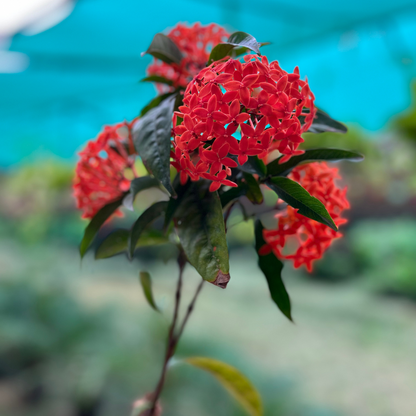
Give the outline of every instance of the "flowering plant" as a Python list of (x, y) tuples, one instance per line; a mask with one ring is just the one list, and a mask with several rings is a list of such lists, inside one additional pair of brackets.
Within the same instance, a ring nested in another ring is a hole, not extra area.
[[(84, 218), (90, 219), (80, 246), (81, 257), (85, 254), (102, 225), (114, 215), (121, 215), (120, 207), (132, 210), (135, 197), (146, 188), (162, 188), (168, 196), (148, 207), (137, 219), (130, 230), (116, 230), (105, 239), (97, 249), (96, 257), (102, 259), (125, 251), (132, 260), (136, 247), (152, 243), (149, 233), (165, 241), (174, 241), (179, 249), (178, 261), (179, 273), (174, 309), (161, 375), (154, 391), (135, 403), (134, 413), (149, 416), (161, 415), (162, 408), (159, 400), (164, 384), (169, 363), (204, 283), (208, 282), (225, 289), (230, 279), (229, 260), (226, 236), (228, 220), (233, 207), (264, 206), (264, 192), (276, 192), (279, 201), (267, 211), (274, 213), (274, 227), (264, 228), (262, 221), (265, 210), (255, 209), (245, 219), (254, 222), (259, 266), (265, 276), (272, 299), (285, 316), (292, 320), (290, 299), (281, 276), (284, 260), (292, 261), (295, 267), (305, 266), (311, 272), (314, 260), (320, 259), (334, 239), (340, 237), (338, 227), (347, 221), (342, 217), (343, 210), (349, 207), (345, 188), (341, 189), (334, 180), (339, 178), (338, 169), (325, 163), (343, 159), (357, 161), (363, 159), (359, 153), (338, 149), (301, 150), (302, 133), (346, 132), (346, 127), (315, 107), (315, 98), (306, 79), (302, 80), (298, 67), (291, 74), (259, 52), (262, 45), (252, 36), (241, 31), (230, 35), (222, 28), (213, 24), (208, 26), (179, 24), (166, 35), (158, 33), (145, 53), (154, 57), (143, 81), (155, 83), (158, 94), (141, 112), (135, 120), (105, 127), (96, 140), (90, 141), (80, 155), (74, 183), (74, 193)], [(194, 357), (184, 361), (210, 372), (231, 390), (251, 415), (262, 415), (261, 398), (249, 381), (233, 367), (210, 358)], [(182, 292), (182, 272), (188, 262), (203, 277), (182, 321), (178, 319)], [(150, 275), (142, 270), (140, 277), (146, 297), (152, 307), (157, 309), (152, 293)], [(135, 167), (137, 158), (143, 162), (149, 175), (139, 176)]]

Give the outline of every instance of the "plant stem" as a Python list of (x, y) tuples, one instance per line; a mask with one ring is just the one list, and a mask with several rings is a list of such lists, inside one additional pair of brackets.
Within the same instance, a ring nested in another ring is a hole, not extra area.
[(169, 360), (171, 359), (175, 352), (176, 347), (183, 332), (190, 315), (194, 308), (198, 296), (202, 288), (203, 280), (201, 281), (191, 302), (188, 306), (187, 311), (176, 335), (175, 336), (175, 331), (177, 323), (181, 298), (182, 283), (183, 277), (183, 271), (186, 264), (186, 258), (183, 252), (181, 252), (178, 259), (179, 270), (179, 274), (175, 298), (175, 303), (173, 317), (171, 325), (169, 329), (166, 351), (160, 377), (152, 396), (149, 412), (145, 414), (148, 416), (156, 416), (157, 403), (164, 387)]

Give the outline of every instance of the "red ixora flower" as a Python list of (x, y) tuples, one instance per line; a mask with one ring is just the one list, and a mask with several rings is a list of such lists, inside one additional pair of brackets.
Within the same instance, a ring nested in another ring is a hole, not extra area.
[[(235, 155), (241, 165), (247, 162), (248, 156), (257, 155), (262, 159), (276, 149), (282, 154), (281, 163), (290, 159), (292, 155), (298, 155), (304, 153), (297, 148), (303, 140), (301, 134), (309, 129), (315, 115), (314, 98), (307, 81), (300, 80), (299, 71), (297, 66), (292, 74), (281, 69), (277, 61), (269, 63), (266, 56), (246, 55), (243, 62), (232, 59), (215, 62), (203, 70), (189, 83), (184, 95), (183, 104), (173, 116), (174, 135), (172, 163), (180, 173), (182, 184), (190, 177), (194, 181), (201, 177), (214, 181), (211, 187), (211, 191), (218, 189), (218, 184), (223, 182), (237, 164), (228, 154)], [(235, 137), (236, 130), (241, 130), (241, 140)], [(236, 186), (232, 181), (228, 186)]]
[[(137, 176), (134, 169), (135, 151), (132, 139), (132, 126), (133, 122), (123, 122), (112, 126), (105, 126), (103, 131), (99, 134), (97, 138), (88, 142), (84, 150), (79, 153), (80, 159), (77, 164), (73, 186), (74, 196), (76, 199), (77, 207), (83, 211), (82, 218), (92, 218), (102, 207), (123, 195), (123, 193), (129, 190), (131, 180), (125, 177), (126, 170), (130, 169), (132, 175)], [(118, 211), (117, 215), (122, 215)]]
[[(218, 25), (214, 24), (203, 26), (199, 23), (196, 23), (191, 26), (179, 23), (167, 35), (178, 47), (184, 57), (180, 65), (174, 64), (167, 64), (160, 60), (156, 59), (147, 67), (147, 75), (158, 75), (173, 81), (173, 87), (181, 87), (185, 88), (195, 75), (206, 66), (212, 48), (218, 44), (227, 40), (230, 35), (225, 29)], [(156, 84), (159, 93), (166, 92), (166, 86), (161, 84)]]
[[(316, 260), (321, 258), (334, 239), (343, 236), (340, 232), (334, 231), (327, 226), (298, 214), (296, 209), (288, 206), (286, 211), (277, 215), (278, 221), (277, 229), (272, 230), (263, 229), (263, 236), (266, 243), (259, 251), (260, 256), (273, 252), (278, 258), (283, 259), (293, 260), (295, 269), (305, 264), (308, 271), (312, 271), (312, 263)], [(326, 163), (312, 163), (296, 167), (289, 177), (302, 185), (311, 195), (316, 197), (324, 204), (337, 226), (346, 223), (346, 219), (341, 218), (342, 211), (349, 208), (349, 203), (346, 197), (347, 188), (340, 189), (335, 184), (335, 179), (339, 179), (338, 169), (329, 167)]]

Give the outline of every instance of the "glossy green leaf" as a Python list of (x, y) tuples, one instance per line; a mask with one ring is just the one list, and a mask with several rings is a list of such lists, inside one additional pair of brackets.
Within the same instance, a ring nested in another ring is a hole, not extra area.
[[(265, 275), (272, 299), (281, 311), (288, 319), (292, 321), (291, 310), (291, 303), (282, 278), (283, 263), (272, 253), (260, 256), (258, 254), (258, 263), (260, 268)], [(256, 252), (258, 253), (260, 249), (265, 243), (263, 236), (263, 227), (259, 219), (255, 224)]]
[(208, 65), (215, 61), (217, 61), (229, 56), (233, 55), (233, 50), (235, 50), (234, 56), (237, 56), (247, 51), (247, 49), (251, 50), (260, 55), (260, 51), (259, 47), (261, 46), (254, 37), (244, 32), (235, 32), (228, 38), (227, 42), (221, 43), (215, 46), (212, 50), (209, 57), (208, 61)]
[[(238, 47), (240, 48), (235, 48), (232, 53), (233, 57), (237, 57), (243, 54), (248, 52), (249, 49), (246, 47)], [(259, 42), (259, 47), (260, 47), (272, 44), (269, 42), (261, 42), (260, 44)]]
[(231, 53), (235, 47), (234, 45), (226, 43), (220, 43), (213, 48), (210, 54), (208, 61), (208, 65), (209, 65), (214, 62), (222, 59), (228, 56), (231, 56)]
[(307, 132), (310, 133), (322, 133), (326, 132), (341, 133), (347, 133), (347, 127), (343, 124), (333, 119), (326, 113), (318, 109), (314, 120), (311, 126)]
[(338, 230), (330, 215), (323, 204), (316, 198), (312, 196), (300, 185), (296, 182), (285, 177), (273, 177), (266, 181), (266, 183), (281, 199), (294, 208), (298, 208), (298, 213), (316, 221), (326, 225), (335, 230)]
[(159, 217), (165, 212), (168, 202), (166, 201), (161, 201), (154, 204), (141, 214), (134, 224), (130, 233), (128, 244), (128, 251), (130, 258), (132, 258), (138, 241), (146, 227)]
[(261, 55), (260, 52), (260, 48), (259, 50), (260, 45), (255, 38), (251, 35), (244, 32), (233, 32), (235, 33), (231, 34), (227, 41), (228, 44), (231, 44), (238, 47), (245, 47), (255, 52), (256, 54)]
[(177, 45), (167, 36), (161, 33), (157, 33), (154, 37), (148, 49), (144, 54), (149, 54), (160, 60), (169, 64), (175, 63), (179, 65), (183, 58), (183, 56)]
[(160, 105), (163, 101), (172, 96), (177, 94), (177, 91), (172, 91), (174, 92), (169, 92), (158, 96), (151, 100), (150, 103), (145, 106), (142, 110), (140, 114), (140, 117), (142, 117), (146, 114), (152, 109)]
[[(97, 249), (95, 255), (95, 259), (104, 259), (126, 252), (128, 248), (128, 242), (130, 231), (125, 229), (114, 230), (111, 234), (110, 233), (107, 237), (100, 245)], [(159, 231), (150, 229), (143, 232), (136, 244), (135, 248), (149, 246), (153, 246), (167, 243), (170, 240)]]
[(170, 181), (170, 160), (171, 138), (171, 130), (173, 110), (176, 96), (172, 96), (163, 101), (159, 106), (152, 109), (139, 119), (135, 125), (133, 131), (133, 139), (135, 147), (148, 171), (159, 180), (170, 194), (175, 194)]
[(365, 158), (359, 153), (347, 150), (327, 148), (320, 149), (310, 149), (305, 151), (302, 155), (292, 156), (290, 160), (282, 164), (278, 164), (281, 157), (273, 161), (267, 165), (267, 174), (273, 176), (284, 176), (290, 173), (293, 168), (303, 162), (318, 161), (331, 161), (333, 162), (342, 160), (346, 160), (356, 162), (362, 161)]
[(152, 287), (151, 277), (149, 273), (141, 270), (140, 275), (140, 280), (145, 297), (149, 304), (154, 310), (159, 311), (159, 310), (156, 304), (153, 296)]
[(151, 82), (165, 84), (171, 86), (173, 85), (173, 81), (162, 76), (156, 75), (150, 75), (152, 76), (148, 76), (140, 80), (140, 82)]
[(95, 237), (97, 233), (101, 227), (110, 216), (119, 208), (122, 203), (124, 196), (123, 197), (111, 203), (106, 205), (98, 211), (96, 215), (92, 219), (84, 231), (84, 235), (80, 245), (80, 252), (81, 258), (83, 258)]
[(189, 261), (195, 268), (204, 280), (208, 281), (220, 287), (225, 288), (230, 278), (229, 273), (229, 258), (221, 203), (217, 192), (208, 192), (209, 182), (200, 180), (202, 181), (191, 183), (182, 197), (179, 205), (174, 216), (175, 223), (180, 241), (186, 255)]
[(133, 205), (136, 196), (140, 191), (154, 187), (159, 187), (160, 182), (156, 178), (149, 176), (142, 176), (144, 177), (139, 177), (132, 180), (130, 186), (130, 192), (124, 197), (123, 202), (123, 206), (132, 211), (134, 210)]
[(263, 201), (263, 194), (257, 181), (251, 174), (244, 172), (243, 174), (244, 176), (245, 184), (247, 188), (246, 197), (254, 204), (261, 204)]
[(241, 372), (231, 365), (225, 363), (214, 359), (203, 357), (191, 357), (184, 360), (188, 363), (213, 375), (226, 389), (243, 407), (251, 416), (263, 416), (263, 407), (259, 393), (249, 380)]

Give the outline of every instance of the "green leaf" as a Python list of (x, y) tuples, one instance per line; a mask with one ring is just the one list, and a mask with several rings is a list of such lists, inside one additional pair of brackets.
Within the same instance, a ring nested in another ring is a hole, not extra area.
[(259, 185), (256, 179), (251, 174), (244, 172), (243, 173), (245, 181), (245, 184), (247, 188), (246, 197), (254, 204), (259, 204), (263, 203), (263, 195)]
[(231, 51), (236, 47), (234, 45), (226, 43), (220, 43), (213, 48), (210, 54), (207, 65), (209, 65), (213, 62), (220, 60), (226, 57), (231, 55)]
[(140, 280), (145, 297), (149, 304), (154, 310), (159, 311), (159, 310), (156, 304), (153, 296), (152, 287), (151, 277), (149, 273), (141, 270), (140, 275)]
[(300, 185), (296, 182), (286, 177), (273, 177), (266, 181), (266, 184), (284, 201), (291, 206), (298, 209), (298, 213), (328, 226), (337, 232), (337, 228), (330, 215), (321, 201), (311, 195)]
[(151, 100), (150, 103), (145, 106), (142, 110), (140, 114), (140, 117), (142, 117), (146, 114), (152, 109), (160, 105), (165, 100), (173, 95), (177, 94), (177, 91), (172, 91), (174, 92), (169, 92), (158, 96)]
[(255, 52), (256, 54), (261, 55), (259, 47), (260, 47), (260, 45), (255, 38), (251, 35), (244, 32), (233, 32), (235, 33), (231, 34), (227, 41), (228, 44), (231, 44), (238, 47), (245, 47)]
[(136, 196), (140, 191), (154, 187), (159, 187), (160, 182), (156, 178), (149, 176), (142, 176), (144, 177), (139, 177), (132, 180), (130, 186), (130, 192), (124, 197), (123, 202), (123, 206), (132, 211), (134, 210), (133, 205)]
[[(95, 259), (104, 259), (126, 252), (128, 248), (128, 242), (130, 231), (125, 229), (114, 230), (111, 234), (110, 233), (107, 237), (100, 245), (97, 249), (95, 255)], [(137, 243), (135, 248), (147, 246), (153, 246), (167, 243), (170, 240), (159, 231), (150, 229), (151, 230), (145, 230), (141, 235)]]
[(310, 133), (321, 133), (326, 132), (343, 133), (347, 133), (347, 127), (343, 124), (333, 119), (326, 113), (318, 109), (314, 120), (311, 126), (307, 132)]
[(152, 82), (165, 84), (171, 86), (173, 85), (173, 81), (162, 76), (156, 75), (150, 75), (152, 76), (148, 76), (140, 80), (140, 82)]
[[(238, 47), (240, 48), (235, 48), (233, 51), (233, 57), (237, 57), (245, 53), (249, 50), (247, 47)], [(259, 42), (259, 47), (260, 47), (272, 44), (269, 42), (261, 42), (260, 44)]]
[(221, 204), (223, 208), (227, 206), (228, 204), (234, 200), (239, 198), (242, 196), (246, 195), (247, 191), (247, 186), (246, 186), (242, 184), (237, 187), (234, 187), (227, 191), (221, 194), (220, 197)]
[(168, 202), (166, 201), (161, 201), (154, 204), (141, 214), (134, 224), (130, 233), (128, 244), (128, 249), (129, 257), (132, 258), (138, 241), (146, 227), (165, 212)]
[[(228, 38), (227, 42), (221, 43), (215, 46), (212, 50), (208, 60), (208, 64), (209, 66), (212, 62), (220, 60), (228, 56), (231, 56), (231, 52), (235, 49), (237, 54), (235, 55), (237, 56), (244, 52), (248, 49), (253, 51), (261, 56), (259, 48), (261, 46), (254, 37), (244, 32), (235, 32)], [(244, 48), (244, 51), (241, 50)]]
[(208, 372), (214, 376), (226, 389), (243, 407), (251, 416), (263, 416), (263, 408), (260, 396), (258, 392), (249, 380), (238, 370), (230, 365), (214, 359), (203, 357), (192, 357), (185, 359), (185, 362)]
[(247, 173), (260, 175), (258, 176), (263, 177), (267, 174), (267, 169), (263, 161), (261, 160), (256, 156), (249, 156), (247, 161), (244, 165), (239, 165), (238, 158), (232, 155), (230, 157), (237, 162), (238, 165), (237, 168), (242, 171)]
[[(291, 303), (282, 278), (283, 263), (272, 253), (262, 256), (258, 255), (258, 262), (259, 266), (266, 278), (272, 299), (281, 311), (288, 319), (292, 321), (291, 310)], [(263, 236), (263, 227), (259, 219), (255, 224), (256, 252), (258, 253), (260, 249), (265, 243)]]
[(217, 192), (208, 192), (209, 182), (200, 180), (202, 181), (191, 183), (182, 197), (179, 205), (174, 216), (176, 227), (181, 244), (189, 261), (195, 268), (204, 280), (208, 281), (220, 287), (225, 288), (230, 278), (229, 273), (229, 258), (221, 203)]
[(178, 173), (173, 182), (173, 187), (176, 194), (176, 198), (170, 198), (166, 211), (164, 225), (163, 229), (164, 229), (165, 234), (172, 220), (177, 209), (181, 203), (183, 197), (187, 191), (190, 185), (190, 180), (184, 185), (180, 185), (180, 177)]
[(363, 161), (364, 157), (359, 153), (342, 149), (324, 148), (319, 149), (312, 149), (306, 150), (304, 154), (296, 156), (292, 156), (290, 160), (280, 165), (279, 161), (283, 156), (273, 161), (267, 165), (267, 174), (273, 176), (284, 176), (290, 173), (293, 168), (303, 162), (318, 161), (333, 161), (347, 160), (355, 162)]
[(88, 225), (85, 230), (83, 238), (80, 244), (80, 254), (82, 259), (90, 246), (100, 228), (111, 215), (119, 208), (122, 203), (124, 196), (123, 197), (111, 203), (106, 205), (97, 212)]
[(142, 117), (137, 122), (134, 127), (133, 134), (133, 139), (136, 149), (148, 171), (159, 180), (170, 194), (174, 194), (170, 179), (170, 167), (171, 129), (173, 110), (176, 96), (172, 96), (163, 101), (159, 106), (150, 110)]
[(160, 60), (169, 64), (175, 63), (179, 65), (183, 58), (183, 56), (177, 45), (167, 36), (161, 33), (157, 33), (154, 37), (148, 49), (144, 54), (149, 54)]

